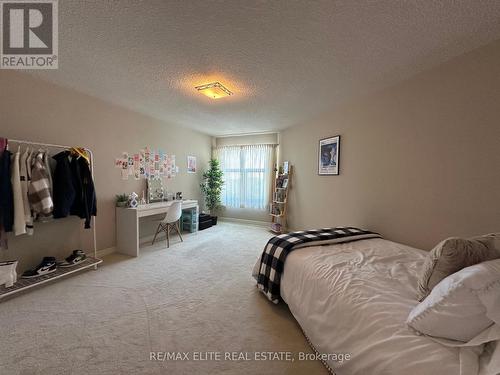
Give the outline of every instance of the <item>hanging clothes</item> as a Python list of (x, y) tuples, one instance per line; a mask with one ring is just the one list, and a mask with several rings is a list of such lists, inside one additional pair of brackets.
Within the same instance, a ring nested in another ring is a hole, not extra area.
[(7, 247), (5, 232), (10, 232), (13, 230), (14, 214), (14, 207), (13, 194), (11, 180), (11, 157), (12, 153), (6, 149), (7, 143), (7, 139), (2, 139), (0, 149), (0, 247)]
[(33, 235), (34, 230), (33, 223), (33, 218), (29, 201), (28, 194), (28, 189), (30, 178), (28, 172), (28, 161), (29, 163), (29, 170), (31, 170), (31, 159), (29, 158), (30, 154), (29, 148), (27, 148), (20, 158), (20, 174), (21, 188), (23, 203), (24, 218), (25, 220), (26, 233), (29, 235)]
[(91, 216), (96, 216), (97, 212), (96, 195), (92, 176), (89, 165), (86, 159), (82, 157), (73, 157), (70, 166), (74, 186), (76, 194), (75, 199), (71, 208), (70, 213), (86, 220), (84, 226), (87, 230), (90, 228)]
[(23, 196), (22, 195), (20, 172), (20, 146), (17, 152), (12, 156), (11, 163), (11, 182), (13, 193), (14, 219), (14, 232), (16, 236), (18, 236), (26, 233), (26, 226), (24, 214)]
[(42, 152), (38, 152), (34, 158), (33, 165), (31, 172), (31, 182), (28, 188), (28, 195), (31, 206), (34, 213), (41, 217), (46, 217), (51, 215), (53, 211), (53, 202), (49, 187), (50, 185), (48, 174), (45, 165)]
[[(2, 221), (1, 216), (2, 218), (3, 213), (2, 209), (3, 205), (2, 201), (4, 196), (0, 194), (0, 250), (3, 249), (7, 249), (8, 247), (6, 236), (6, 234), (3, 228)], [(7, 144), (7, 140), (4, 138), (0, 138), (0, 179), (2, 176), (2, 157), (3, 153), (6, 148)], [(1, 186), (1, 181), (3, 180), (0, 180), (0, 193), (2, 193), (3, 192), (3, 188)]]
[(31, 172), (33, 167), (34, 159), (34, 150), (32, 149), (30, 149), (26, 164), (27, 165), (27, 169), (28, 179), (29, 183), (31, 183)]
[(52, 157), (57, 163), (54, 171), (53, 184), (54, 213), (53, 211), (54, 218), (63, 218), (68, 216), (75, 200), (76, 192), (69, 160), (70, 152), (68, 151), (64, 151), (57, 154)]
[(52, 167), (50, 162), (51, 160), (50, 156), (48, 151), (45, 151), (43, 159), (44, 161), (45, 167), (48, 173), (49, 185), (49, 190), (52, 197), (53, 197), (53, 184)]

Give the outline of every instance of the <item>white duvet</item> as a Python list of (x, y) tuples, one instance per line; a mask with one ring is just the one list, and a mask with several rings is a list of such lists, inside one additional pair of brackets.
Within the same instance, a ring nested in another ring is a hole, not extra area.
[[(328, 364), (338, 375), (398, 375), (402, 374), (417, 375), (439, 374), (444, 375), (456, 375), (461, 373), (458, 348), (447, 347), (424, 336), (418, 336), (407, 328), (405, 322), (411, 309), (418, 303), (415, 296), (418, 274), (426, 256), (426, 252), (382, 239), (370, 239), (342, 244), (309, 247), (295, 250), (287, 256), (281, 282), (281, 295), (305, 333), (319, 353), (331, 354)], [(350, 359), (341, 362), (335, 359), (334, 354), (338, 358), (350, 354)]]

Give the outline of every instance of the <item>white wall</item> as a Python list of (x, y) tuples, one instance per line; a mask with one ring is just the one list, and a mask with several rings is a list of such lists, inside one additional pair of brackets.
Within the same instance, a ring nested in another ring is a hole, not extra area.
[[(139, 193), (145, 188), (145, 181), (121, 180), (120, 171), (114, 168), (114, 159), (120, 156), (123, 151), (133, 153), (146, 146), (161, 149), (176, 156), (180, 171), (179, 175), (171, 180), (165, 180), (168, 191), (182, 191), (185, 198), (202, 199), (199, 187), (202, 169), (206, 167), (211, 154), (211, 137), (197, 132), (175, 126), (80, 93), (45, 82), (27, 74), (0, 70), (0, 137), (24, 139), (50, 143), (85, 146), (91, 148), (95, 155), (95, 180), (98, 202), (97, 231), (98, 249), (113, 247), (115, 243), (115, 194), (135, 191)], [(83, 223), (74, 218), (56, 220), (51, 223), (36, 225), (34, 237), (24, 236), (10, 240), (10, 250), (0, 254), (1, 258), (22, 258), (23, 263), (20, 269), (33, 265), (42, 255), (56, 255), (61, 256), (78, 246), (80, 242), (89, 245), (89, 231), (82, 231)], [(198, 174), (186, 174), (187, 155), (198, 156)]]
[[(310, 121), (285, 130), (280, 137), (282, 160), (289, 160), (295, 167), (294, 183), (290, 195), (290, 224), (294, 229), (346, 225), (355, 225), (380, 232), (385, 238), (428, 249), (444, 238), (450, 236), (468, 236), (500, 231), (500, 40), (417, 76), (398, 85), (332, 110)], [(318, 139), (339, 134), (341, 134), (340, 176), (317, 176)]]

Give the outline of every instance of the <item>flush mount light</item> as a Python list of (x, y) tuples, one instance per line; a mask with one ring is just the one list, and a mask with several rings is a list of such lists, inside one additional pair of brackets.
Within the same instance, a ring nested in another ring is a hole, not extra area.
[(233, 93), (219, 82), (212, 82), (214, 83), (210, 83), (194, 87), (199, 91), (199, 92), (213, 99), (217, 99), (229, 96), (233, 94)]

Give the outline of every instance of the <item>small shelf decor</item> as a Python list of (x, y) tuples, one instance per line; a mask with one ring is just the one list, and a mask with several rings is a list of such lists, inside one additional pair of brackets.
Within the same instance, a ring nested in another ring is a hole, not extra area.
[(272, 204), (271, 202), (270, 209), (271, 223), (270, 230), (276, 234), (281, 234), (286, 232), (288, 195), (292, 176), (293, 168), (286, 160), (283, 165), (276, 169), (276, 174), (273, 185)]

